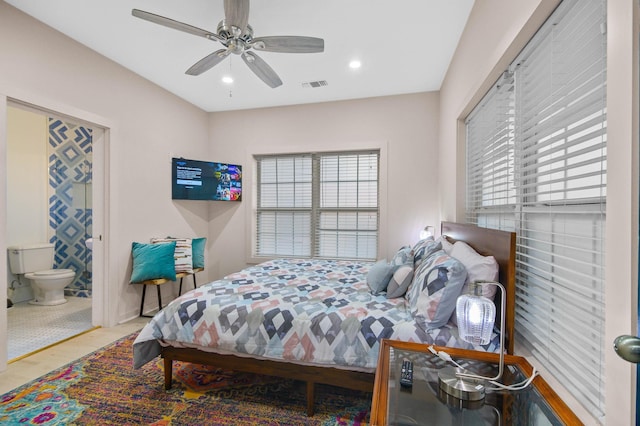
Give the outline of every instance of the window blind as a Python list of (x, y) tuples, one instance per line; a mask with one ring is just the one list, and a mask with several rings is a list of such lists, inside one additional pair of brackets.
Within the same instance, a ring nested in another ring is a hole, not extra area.
[(606, 196), (606, 3), (601, 0), (564, 0), (467, 119), (467, 221), (485, 226), (517, 231), (517, 270), (516, 329), (521, 341), (572, 393), (596, 418), (604, 417), (604, 246)]
[(307, 257), (311, 256), (312, 181), (312, 159), (310, 155), (264, 157), (259, 159), (257, 163), (258, 179), (258, 203), (256, 228), (257, 232), (256, 247), (257, 254), (263, 256), (296, 256)]
[(323, 153), (292, 155), (262, 156), (256, 157), (258, 173), (258, 200), (256, 230), (256, 255), (268, 257), (279, 256), (290, 256), (373, 260), (377, 259), (379, 207), (378, 198), (379, 152), (361, 152)]

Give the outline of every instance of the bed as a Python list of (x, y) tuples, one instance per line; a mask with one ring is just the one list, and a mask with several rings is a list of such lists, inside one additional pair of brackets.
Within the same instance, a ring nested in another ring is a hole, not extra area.
[[(218, 366), (222, 368), (295, 379), (306, 382), (308, 416), (313, 415), (315, 383), (327, 384), (355, 390), (372, 392), (380, 340), (387, 338), (484, 351), (498, 351), (499, 335), (483, 347), (472, 346), (457, 337), (457, 329), (451, 320), (434, 328), (435, 322), (421, 314), (418, 296), (428, 295), (411, 282), (404, 297), (390, 298), (372, 291), (367, 279), (377, 263), (334, 260), (276, 259), (250, 267), (219, 280), (201, 286), (177, 298), (155, 315), (134, 341), (134, 367), (138, 368), (159, 355), (164, 359), (165, 388), (170, 389), (172, 381), (173, 360)], [(499, 280), (506, 287), (505, 350), (513, 354), (514, 309), (515, 305), (515, 233), (443, 221), (440, 232), (451, 248), (458, 240), (464, 242), (481, 256), (491, 256), (495, 259)], [(418, 271), (427, 270), (426, 262), (445, 257), (441, 240), (425, 240), (410, 248), (411, 281), (417, 281)], [(453, 279), (439, 289), (453, 289)], [(499, 292), (494, 303), (500, 304)], [(409, 293), (416, 295), (410, 302)]]

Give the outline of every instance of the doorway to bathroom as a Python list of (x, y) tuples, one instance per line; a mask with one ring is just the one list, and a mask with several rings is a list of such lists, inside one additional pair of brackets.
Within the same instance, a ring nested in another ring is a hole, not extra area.
[(17, 359), (93, 328), (92, 321), (92, 258), (91, 241), (93, 222), (93, 146), (95, 129), (68, 117), (63, 117), (25, 105), (10, 103), (7, 109), (7, 244), (9, 249), (38, 244), (50, 244), (53, 248), (50, 270), (69, 270), (74, 272), (63, 286), (64, 297), (54, 303), (38, 303), (46, 287), (34, 279), (28, 279), (24, 273), (15, 273), (8, 267), (8, 309), (7, 314), (8, 360)]

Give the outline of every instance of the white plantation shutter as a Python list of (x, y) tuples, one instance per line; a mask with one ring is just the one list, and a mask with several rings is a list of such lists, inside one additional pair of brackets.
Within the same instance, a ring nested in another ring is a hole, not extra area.
[(522, 343), (551, 371), (594, 416), (601, 418), (604, 414), (604, 246), (606, 194), (606, 65), (605, 2), (601, 0), (564, 0), (512, 64), (501, 80), (470, 115), (467, 121), (468, 166), (467, 221), (485, 226), (517, 231), (517, 259), (516, 331)]
[(379, 207), (378, 200), (378, 174), (379, 152), (357, 152), (267, 156), (256, 157), (258, 168), (258, 195), (256, 249), (256, 256), (291, 256), (375, 260), (377, 256)]

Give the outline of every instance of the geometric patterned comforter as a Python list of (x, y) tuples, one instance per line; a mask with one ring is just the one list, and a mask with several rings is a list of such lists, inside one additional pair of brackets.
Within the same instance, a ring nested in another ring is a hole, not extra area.
[(145, 326), (134, 343), (134, 367), (138, 368), (160, 354), (160, 344), (193, 347), (214, 352), (235, 354), (307, 364), (330, 366), (363, 371), (373, 371), (377, 363), (380, 339), (387, 338), (479, 350), (495, 350), (495, 346), (476, 347), (457, 338), (457, 329), (452, 324), (430, 330), (415, 321), (404, 298), (387, 299), (384, 294), (372, 295), (366, 282), (367, 272), (373, 263), (335, 260), (278, 259), (252, 266), (219, 280), (201, 286), (172, 301)]

